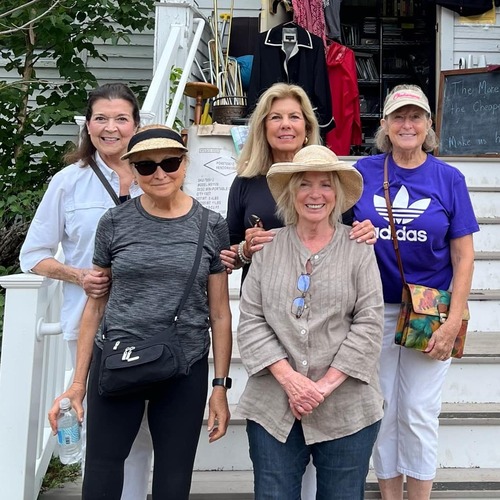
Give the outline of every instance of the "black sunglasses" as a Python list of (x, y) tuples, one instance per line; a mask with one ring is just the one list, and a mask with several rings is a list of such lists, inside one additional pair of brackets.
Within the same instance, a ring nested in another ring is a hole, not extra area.
[(137, 161), (139, 162), (132, 162), (138, 173), (143, 176), (151, 175), (155, 173), (158, 166), (166, 173), (172, 173), (178, 170), (185, 156), (183, 155), (179, 157), (174, 157), (166, 158), (159, 162), (155, 162), (151, 160)]

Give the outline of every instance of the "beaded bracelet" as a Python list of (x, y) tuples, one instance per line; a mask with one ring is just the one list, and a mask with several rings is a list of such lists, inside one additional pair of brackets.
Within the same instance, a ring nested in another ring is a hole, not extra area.
[(239, 244), (237, 253), (239, 258), (243, 265), (247, 265), (251, 263), (251, 258), (247, 258), (244, 253), (243, 249), (245, 244), (245, 240), (242, 240)]

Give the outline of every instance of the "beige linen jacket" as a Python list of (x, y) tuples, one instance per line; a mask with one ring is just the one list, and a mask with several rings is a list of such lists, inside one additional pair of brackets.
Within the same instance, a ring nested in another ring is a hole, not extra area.
[[(302, 425), (306, 443), (310, 444), (339, 438), (352, 434), (381, 419), (383, 414), (381, 394), (378, 377), (378, 369), (383, 327), (383, 300), (381, 282), (373, 246), (357, 243), (349, 239), (349, 228), (338, 223), (332, 241), (318, 253), (312, 254), (299, 240), (295, 226), (289, 226), (278, 230), (273, 242), (264, 246), (263, 250), (255, 254), (242, 290), (237, 338), (242, 361), (250, 377), (238, 405), (238, 414), (261, 425), (280, 442), (285, 442), (295, 420), (289, 406), (286, 393), (266, 367), (286, 357), (295, 370), (313, 380), (319, 380), (331, 366), (347, 374), (348, 378), (309, 415), (302, 418)], [(301, 295), (297, 288), (297, 281), (308, 259), (312, 262), (311, 285), (306, 297), (306, 308), (301, 318), (297, 319), (291, 310), (293, 298)]]

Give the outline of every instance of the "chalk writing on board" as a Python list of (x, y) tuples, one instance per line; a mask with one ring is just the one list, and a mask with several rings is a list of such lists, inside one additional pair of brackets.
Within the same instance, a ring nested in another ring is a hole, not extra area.
[(438, 107), (438, 117), (439, 155), (481, 155), (500, 154), (500, 72), (482, 69), (445, 71), (441, 73), (440, 92)]

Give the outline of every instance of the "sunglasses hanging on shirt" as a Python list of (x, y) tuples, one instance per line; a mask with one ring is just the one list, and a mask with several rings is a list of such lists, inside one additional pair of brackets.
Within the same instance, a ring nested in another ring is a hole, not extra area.
[(183, 156), (166, 158), (159, 162), (155, 162), (151, 160), (148, 160), (133, 162), (132, 163), (139, 174), (143, 176), (153, 175), (156, 171), (158, 166), (166, 173), (171, 173), (176, 172), (179, 168), (184, 158), (184, 154)]

